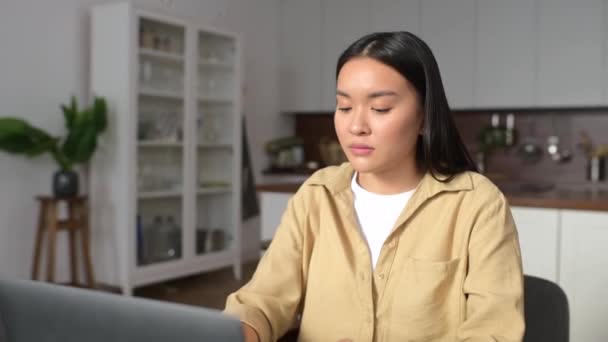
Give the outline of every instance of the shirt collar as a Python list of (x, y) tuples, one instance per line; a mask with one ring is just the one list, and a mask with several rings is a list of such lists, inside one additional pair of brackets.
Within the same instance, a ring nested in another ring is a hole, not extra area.
[[(345, 162), (338, 166), (331, 166), (318, 171), (310, 177), (307, 183), (311, 185), (317, 185), (324, 186), (333, 195), (351, 188), (350, 186), (354, 170), (349, 162)], [(449, 182), (443, 182), (434, 178), (430, 172), (426, 172), (418, 186), (417, 192), (425, 198), (429, 198), (443, 192), (464, 191), (473, 190), (473, 182), (471, 176), (467, 171), (456, 175)], [(437, 177), (443, 181), (448, 176), (438, 175)]]

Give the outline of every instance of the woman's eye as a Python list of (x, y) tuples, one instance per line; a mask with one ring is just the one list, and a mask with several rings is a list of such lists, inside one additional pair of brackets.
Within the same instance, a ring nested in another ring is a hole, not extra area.
[(371, 109), (379, 113), (387, 113), (393, 108), (373, 108)]
[(351, 110), (351, 107), (338, 107), (338, 110), (345, 113)]

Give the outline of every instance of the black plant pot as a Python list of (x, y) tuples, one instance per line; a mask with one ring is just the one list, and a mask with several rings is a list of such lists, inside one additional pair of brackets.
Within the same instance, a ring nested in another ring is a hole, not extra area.
[(53, 192), (54, 196), (60, 198), (73, 197), (78, 195), (79, 189), (79, 180), (78, 175), (76, 172), (69, 170), (59, 170), (54, 173), (53, 178)]

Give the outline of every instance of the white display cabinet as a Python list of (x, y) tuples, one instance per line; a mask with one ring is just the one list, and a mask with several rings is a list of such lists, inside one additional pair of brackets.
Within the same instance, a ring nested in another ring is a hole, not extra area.
[(204, 27), (194, 20), (175, 18), (145, 10), (126, 3), (98, 5), (92, 11), (91, 50), (91, 89), (93, 94), (106, 97), (109, 107), (109, 129), (102, 139), (90, 167), (90, 193), (93, 257), (99, 282), (121, 288), (124, 294), (130, 295), (135, 287), (232, 265), (237, 278), (241, 277), (241, 96), (241, 45), (237, 35)]

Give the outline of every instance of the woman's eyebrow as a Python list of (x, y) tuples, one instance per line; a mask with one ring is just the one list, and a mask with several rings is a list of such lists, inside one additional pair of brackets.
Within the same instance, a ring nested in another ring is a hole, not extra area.
[[(381, 90), (383, 91), (378, 91), (370, 93), (367, 98), (375, 98), (385, 96), (395, 96), (399, 95), (396, 92), (388, 90)], [(337, 90), (336, 94), (338, 95), (336, 96), (343, 96), (341, 97), (351, 98), (351, 96), (345, 92), (340, 90)]]
[(337, 96), (341, 96), (343, 97), (350, 98), (350, 94), (349, 96), (347, 93), (340, 90), (337, 90), (336, 92)]
[(385, 90), (381, 91), (373, 92), (367, 96), (370, 98), (375, 98), (385, 96), (397, 96), (397, 93), (393, 91), (388, 90)]

